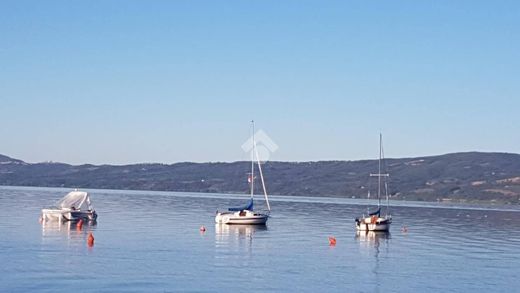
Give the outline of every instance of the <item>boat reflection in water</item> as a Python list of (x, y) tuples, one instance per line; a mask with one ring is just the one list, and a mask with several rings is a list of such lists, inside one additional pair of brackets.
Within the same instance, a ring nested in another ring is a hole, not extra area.
[[(388, 255), (389, 251), (389, 244), (391, 237), (390, 232), (386, 231), (356, 231), (356, 239), (360, 244), (360, 253), (366, 255), (368, 261), (372, 255), (373, 257), (373, 262), (369, 261), (364, 264), (367, 266), (363, 269), (366, 275), (374, 280), (372, 284), (374, 288), (367, 288), (368, 292), (378, 292), (383, 291), (381, 284), (382, 274), (387, 274), (388, 272), (381, 263), (385, 255)], [(380, 253), (383, 256), (380, 260)]]
[(387, 240), (391, 238), (390, 232), (386, 231), (356, 231), (356, 237), (360, 242), (364, 242), (378, 244), (382, 240)]
[[(380, 252), (380, 247), (382, 243), (387, 250), (390, 238), (391, 240), (391, 234), (387, 231), (356, 231), (356, 238), (359, 242), (361, 247), (368, 248), (375, 248), (374, 255), (377, 259)], [(370, 254), (370, 250), (366, 250), (365, 252)]]
[(88, 221), (84, 223), (81, 227), (78, 227), (77, 222), (65, 221), (67, 222), (55, 221), (42, 221), (42, 242), (45, 244), (65, 244), (69, 246), (84, 246), (89, 233), (95, 230), (96, 225), (96, 221)]
[(239, 251), (246, 247), (249, 252), (253, 244), (253, 239), (260, 235), (257, 233), (261, 233), (267, 231), (267, 226), (263, 225), (238, 225), (216, 224), (215, 227), (215, 242), (216, 248), (228, 251)]
[(267, 225), (237, 225), (215, 224), (215, 232), (217, 240), (221, 240), (224, 241), (232, 239), (236, 239), (253, 238), (254, 234), (258, 232), (267, 230)]

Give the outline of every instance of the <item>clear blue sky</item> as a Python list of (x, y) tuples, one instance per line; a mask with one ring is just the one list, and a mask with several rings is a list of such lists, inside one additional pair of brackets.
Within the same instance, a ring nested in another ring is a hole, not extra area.
[(270, 159), (297, 161), (320, 160), (351, 160), (377, 157), (379, 131), (383, 131), (387, 157), (406, 157), (464, 151), (520, 152), (520, 1), (193, 1), (1, 1), (0, 6), (0, 138), (0, 153), (30, 162), (55, 161), (71, 163), (120, 164), (141, 162), (218, 161), (247, 160), (247, 155), (239, 148), (249, 135), (249, 122), (252, 118), (280, 146)]

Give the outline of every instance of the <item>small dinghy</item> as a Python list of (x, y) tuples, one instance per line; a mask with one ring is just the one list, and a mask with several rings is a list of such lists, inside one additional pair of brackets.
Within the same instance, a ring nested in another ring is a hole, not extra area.
[(40, 212), (42, 213), (41, 217), (43, 221), (51, 220), (66, 221), (76, 221), (80, 219), (87, 221), (95, 221), (97, 218), (97, 213), (93, 208), (91, 203), (89, 193), (75, 190), (69, 193), (59, 201), (57, 202), (55, 207), (45, 208)]

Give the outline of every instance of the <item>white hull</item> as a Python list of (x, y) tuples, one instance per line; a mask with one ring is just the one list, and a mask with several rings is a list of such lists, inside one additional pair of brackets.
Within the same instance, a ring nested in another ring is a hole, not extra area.
[(238, 224), (257, 225), (261, 225), (266, 224), (269, 217), (269, 215), (246, 210), (247, 211), (231, 212), (221, 212), (223, 213), (218, 212), (215, 218), (215, 222), (218, 224)]
[(378, 218), (374, 221), (372, 217), (366, 217), (356, 221), (356, 229), (359, 231), (389, 231), (390, 227), (392, 221), (391, 218)]
[(51, 220), (62, 221), (66, 221), (66, 219), (71, 218), (71, 212), (66, 210), (56, 209), (42, 209), (42, 220), (47, 221)]
[(43, 221), (76, 221), (80, 219), (91, 221), (95, 221), (98, 215), (93, 211), (87, 211), (85, 212), (77, 210), (65, 209), (42, 209), (42, 214), (41, 216)]

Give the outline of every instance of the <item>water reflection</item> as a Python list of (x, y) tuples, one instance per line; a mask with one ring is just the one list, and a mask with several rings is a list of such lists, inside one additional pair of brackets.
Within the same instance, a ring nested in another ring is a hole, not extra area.
[(385, 248), (385, 253), (388, 254), (389, 241), (391, 238), (390, 232), (386, 231), (356, 231), (356, 238), (360, 245), (363, 251), (369, 255), (373, 255), (374, 259), (373, 265), (370, 269), (371, 274), (372, 274), (375, 281), (374, 285), (375, 287), (371, 290), (377, 293), (381, 291), (380, 283), (382, 271), (380, 262), (380, 258), (381, 248)]
[(228, 245), (233, 244), (240, 246), (246, 245), (247, 247), (251, 247), (255, 234), (260, 232), (267, 231), (267, 226), (263, 225), (238, 225), (216, 224), (215, 227), (215, 234), (216, 246), (224, 246)]
[(267, 231), (267, 226), (263, 225), (237, 225), (215, 224), (215, 247), (218, 256), (215, 265), (220, 266), (228, 266), (232, 263), (239, 266), (244, 265), (249, 266), (253, 258), (254, 252), (253, 246), (254, 244), (254, 239), (261, 233)]
[(223, 241), (228, 240), (232, 238), (237, 239), (245, 238), (248, 239), (252, 239), (255, 233), (262, 231), (267, 231), (267, 225), (235, 225), (219, 224), (215, 224), (215, 232), (217, 239)]
[(57, 242), (66, 243), (69, 245), (74, 245), (79, 244), (83, 246), (88, 236), (88, 233), (95, 230), (96, 222), (88, 221), (80, 227), (78, 227), (76, 222), (66, 221), (67, 222), (53, 221), (42, 221), (41, 225), (42, 227), (42, 243), (53, 243)]
[(380, 240), (387, 240), (391, 238), (391, 236), (390, 232), (386, 231), (357, 231), (356, 234), (356, 240), (357, 238), (360, 242), (364, 242), (373, 243), (379, 245)]
[[(96, 201), (102, 220), (101, 225), (90, 227), (85, 223), (79, 232), (74, 223), (47, 222), (43, 226), (36, 222), (42, 204), (55, 200), (56, 190), (34, 189), (30, 192), (0, 188), (0, 206), (6, 207), (0, 217), (0, 264), (0, 292), (29, 292), (41, 287), (55, 292), (73, 286), (95, 292), (102, 291), (191, 291), (195, 287), (202, 291), (236, 291), (243, 287), (255, 291), (294, 291), (339, 292), (343, 291), (368, 292), (432, 291), (437, 292), (518, 292), (520, 232), (520, 213), (510, 211), (468, 210), (410, 207), (394, 207), (394, 215), (398, 221), (391, 233), (355, 233), (351, 218), (358, 214), (359, 207), (316, 198), (312, 202), (278, 201), (276, 218), (271, 219), (268, 226), (213, 225), (212, 209), (223, 201), (181, 194), (142, 193), (121, 191), (99, 191)], [(91, 254), (87, 245), (88, 229), (95, 229), (96, 244)], [(333, 250), (326, 246), (326, 235), (338, 236), (338, 244)], [(207, 231), (200, 238), (198, 228), (204, 223)], [(411, 232), (405, 233), (397, 227), (406, 223)], [(139, 207), (140, 215), (136, 216), (135, 207)], [(222, 196), (233, 203), (231, 196)], [(331, 221), (331, 215), (339, 216)]]
[(372, 247), (375, 249), (375, 255), (377, 259), (380, 251), (380, 247), (381, 243), (384, 243), (388, 249), (389, 238), (391, 240), (391, 234), (387, 231), (356, 231), (356, 238), (362, 246), (367, 248)]

